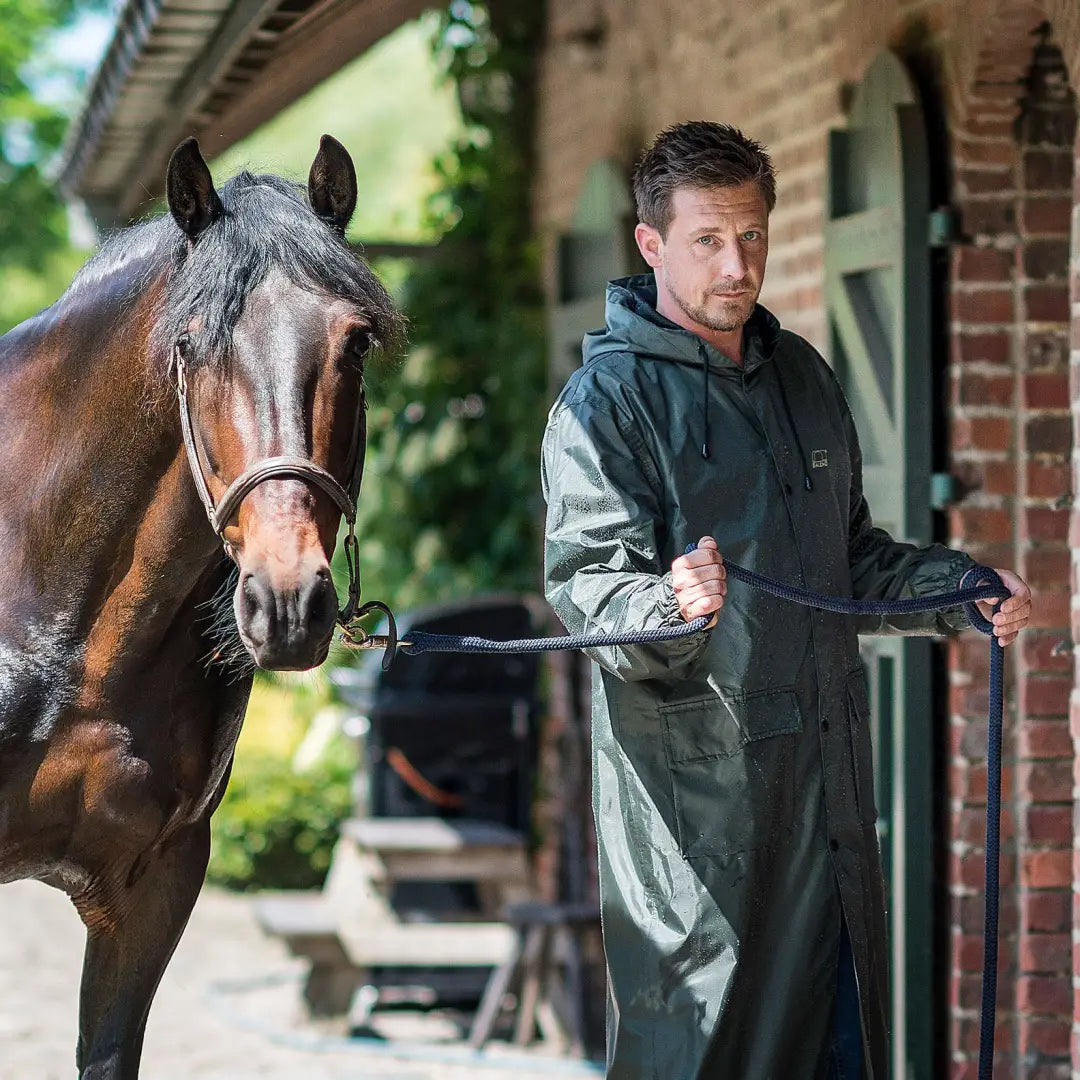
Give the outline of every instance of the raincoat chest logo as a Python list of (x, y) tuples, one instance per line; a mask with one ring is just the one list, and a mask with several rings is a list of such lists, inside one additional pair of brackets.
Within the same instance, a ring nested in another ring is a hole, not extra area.
[(828, 451), (824, 449), (816, 449), (812, 451), (811, 462), (812, 468), (816, 469), (820, 468), (824, 468), (828, 466)]

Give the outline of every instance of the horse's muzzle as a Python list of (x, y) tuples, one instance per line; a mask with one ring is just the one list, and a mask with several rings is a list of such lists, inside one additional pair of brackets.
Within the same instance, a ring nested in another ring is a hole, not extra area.
[(265, 573), (242, 571), (234, 600), (237, 622), (243, 642), (259, 666), (271, 670), (304, 670), (320, 665), (326, 659), (337, 616), (337, 599), (328, 566), (323, 566), (304, 576), (295, 586), (284, 587), (271, 582)]

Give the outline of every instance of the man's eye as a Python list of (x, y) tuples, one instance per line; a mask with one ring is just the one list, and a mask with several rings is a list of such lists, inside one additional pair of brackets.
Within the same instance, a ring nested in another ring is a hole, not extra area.
[(698, 243), (704, 246), (710, 246), (713, 242), (713, 237), (709, 235), (705, 235), (698, 238)]
[(749, 241), (755, 241), (760, 238), (760, 232), (755, 230), (751, 230), (743, 233), (743, 239)]

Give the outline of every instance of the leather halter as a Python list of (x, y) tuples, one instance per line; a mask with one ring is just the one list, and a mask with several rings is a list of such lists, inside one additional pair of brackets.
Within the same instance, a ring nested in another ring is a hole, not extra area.
[(274, 479), (297, 479), (317, 487), (332, 499), (343, 515), (348, 527), (344, 548), (349, 577), (348, 601), (338, 614), (338, 622), (348, 634), (352, 622), (373, 607), (382, 609), (383, 605), (373, 602), (360, 607), (360, 581), (358, 561), (358, 544), (355, 533), (356, 504), (363, 472), (363, 457), (361, 452), (359, 412), (353, 428), (352, 449), (353, 470), (347, 490), (325, 469), (307, 458), (284, 455), (267, 458), (249, 467), (233, 480), (216, 507), (210, 493), (195, 437), (187, 391), (185, 363), (177, 344), (173, 359), (183, 440), (195, 486), (211, 526), (222, 541), (229, 557), (234, 558), (231, 548), (224, 538), (224, 532), (246, 496), (264, 482)]

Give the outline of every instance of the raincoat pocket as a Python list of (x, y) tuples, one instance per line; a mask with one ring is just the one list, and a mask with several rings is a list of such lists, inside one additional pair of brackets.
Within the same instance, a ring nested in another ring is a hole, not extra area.
[(802, 731), (802, 717), (794, 689), (786, 688), (750, 693), (727, 691), (705, 698), (659, 706), (672, 789), (679, 844), (684, 857), (723, 855), (771, 846), (791, 832), (794, 796), (794, 741), (790, 736)]
[(877, 820), (877, 810), (874, 797), (874, 771), (871, 735), (871, 711), (864, 672), (861, 668), (847, 675), (847, 693), (852, 754), (856, 792), (860, 821), (865, 825), (873, 825)]

